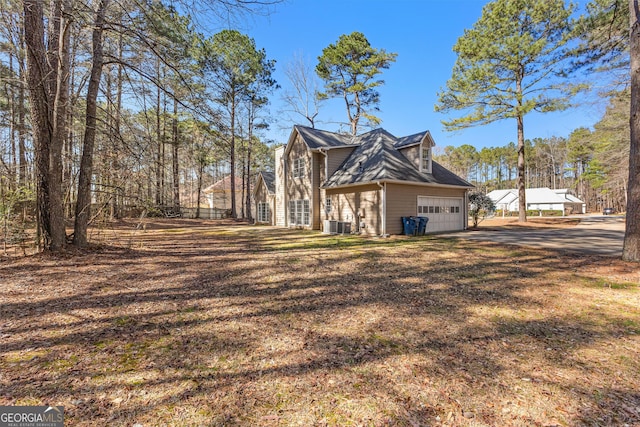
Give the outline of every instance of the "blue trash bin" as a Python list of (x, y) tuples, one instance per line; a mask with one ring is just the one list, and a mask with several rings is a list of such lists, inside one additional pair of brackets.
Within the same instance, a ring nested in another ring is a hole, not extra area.
[(428, 222), (428, 218), (426, 217), (415, 217), (416, 221), (418, 222), (417, 227), (416, 234), (419, 235), (425, 235), (426, 233), (426, 226)]
[(414, 235), (416, 230), (416, 224), (415, 220), (411, 217), (401, 217), (403, 225), (403, 233), (406, 235)]

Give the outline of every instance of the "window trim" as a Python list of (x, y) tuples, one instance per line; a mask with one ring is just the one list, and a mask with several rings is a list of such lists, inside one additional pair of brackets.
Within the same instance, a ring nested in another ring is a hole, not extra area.
[(294, 200), (289, 200), (289, 226), (311, 226), (311, 220), (310, 203), (309, 199), (298, 199)]
[(297, 158), (293, 159), (292, 172), (292, 177), (295, 178), (304, 178), (305, 174), (305, 160), (302, 156)]
[(257, 221), (260, 222), (269, 222), (270, 212), (270, 208), (269, 203), (265, 202), (258, 202), (257, 207)]
[[(432, 159), (431, 148), (429, 147), (421, 146), (420, 166), (420, 170), (423, 172), (428, 173), (432, 173)], [(425, 164), (426, 161), (426, 166)]]
[(326, 214), (330, 214), (332, 211), (332, 202), (331, 198), (326, 198), (325, 201), (325, 210)]

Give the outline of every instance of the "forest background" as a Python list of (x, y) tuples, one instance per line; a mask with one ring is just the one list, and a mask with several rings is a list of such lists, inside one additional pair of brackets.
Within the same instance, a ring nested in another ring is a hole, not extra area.
[[(299, 57), (282, 66), (289, 82), (273, 80), (276, 64), (250, 36), (234, 30), (208, 31), (196, 19), (205, 11), (210, 20), (226, 23), (237, 22), (249, 15), (272, 13), (279, 1), (205, 1), (195, 2), (54, 0), (49, 2), (4, 0), (0, 4), (0, 114), (0, 208), (6, 239), (23, 240), (30, 221), (49, 208), (40, 206), (49, 200), (37, 200), (36, 189), (43, 179), (39, 171), (46, 168), (62, 182), (60, 194), (52, 195), (60, 200), (60, 215), (52, 215), (53, 220), (80, 218), (91, 212), (73, 232), (81, 245), (86, 226), (97, 219), (149, 214), (165, 215), (183, 208), (203, 206), (202, 188), (229, 174), (237, 175), (242, 203), (232, 208), (232, 217), (251, 218), (251, 187), (257, 171), (272, 169), (274, 141), (265, 130), (271, 127), (289, 128), (294, 123), (308, 124), (309, 111), (322, 114), (322, 103), (314, 97), (319, 85), (311, 64)], [(596, 93), (608, 106), (602, 119), (591, 128), (579, 127), (568, 136), (527, 139), (527, 187), (570, 188), (587, 203), (588, 212), (608, 207), (625, 210), (629, 152), (629, 73), (615, 73), (616, 67), (608, 67), (606, 80), (612, 84)], [(515, 187), (517, 157), (514, 142), (479, 149), (469, 144), (438, 147), (437, 160), (484, 191)], [(33, 118), (36, 113), (27, 73), (29, 54), (40, 43), (44, 104), (50, 104), (45, 123)], [(40, 158), (34, 135), (39, 129), (53, 133), (52, 158), (58, 151), (59, 165)], [(68, 236), (38, 230), (43, 246), (63, 246)], [(40, 38), (25, 39), (25, 26), (30, 22), (41, 25)], [(287, 111), (270, 111), (270, 100), (284, 99)], [(245, 79), (234, 79), (230, 70), (242, 65)], [(586, 76), (603, 81), (602, 67)], [(323, 125), (337, 130), (343, 129), (341, 124)], [(235, 52), (224, 50), (230, 40)], [(39, 169), (38, 162), (50, 163)], [(224, 62), (233, 57), (236, 63)]]

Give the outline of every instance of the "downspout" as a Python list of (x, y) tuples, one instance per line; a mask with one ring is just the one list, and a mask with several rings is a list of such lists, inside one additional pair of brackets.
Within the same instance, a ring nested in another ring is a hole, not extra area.
[(386, 228), (386, 219), (387, 215), (386, 208), (386, 182), (383, 184), (378, 181), (376, 183), (380, 188), (382, 192), (382, 225), (381, 232), (382, 230), (381, 236), (383, 237), (387, 237)]
[(465, 192), (464, 214), (463, 219), (463, 230), (467, 230), (468, 229), (469, 213), (469, 194), (470, 190), (468, 188)]
[(289, 214), (288, 209), (289, 211), (288, 194), (288, 164), (286, 152), (286, 147), (283, 151), (283, 156), (282, 160), (283, 164), (283, 170), (284, 192), (284, 222), (285, 228), (289, 228)]
[[(323, 202), (326, 202), (326, 191), (324, 197), (325, 200), (323, 200), (322, 193), (322, 188), (324, 183), (319, 183), (319, 198), (320, 198), (318, 206), (320, 210), (319, 214), (320, 218), (320, 225), (324, 232), (324, 224), (322, 216), (324, 215), (324, 219), (328, 219), (326, 208), (321, 209)], [(327, 152), (322, 148), (318, 148), (318, 152), (324, 155), (324, 181), (326, 182), (328, 179), (328, 157)]]

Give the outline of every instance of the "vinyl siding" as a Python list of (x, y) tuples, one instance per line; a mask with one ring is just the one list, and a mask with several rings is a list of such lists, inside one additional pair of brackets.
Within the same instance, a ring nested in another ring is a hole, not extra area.
[(258, 203), (267, 203), (267, 195), (268, 195), (263, 182), (260, 178), (258, 187), (255, 190), (254, 209), (253, 216), (256, 221), (258, 220)]
[(387, 215), (386, 233), (391, 234), (402, 234), (402, 224), (401, 217), (406, 216), (417, 216), (417, 196), (451, 197), (458, 197), (464, 199), (466, 189), (461, 189), (425, 186), (420, 186), (393, 184), (387, 184), (387, 199), (386, 203)]
[(277, 213), (275, 199), (274, 195), (270, 195), (265, 185), (263, 180), (260, 180), (260, 184), (256, 190), (255, 194), (254, 207), (254, 218), (257, 223), (258, 213), (258, 203), (268, 203), (270, 211), (270, 215), (268, 223), (271, 225), (274, 225), (275, 215), (273, 215)]
[(314, 152), (312, 155), (312, 192), (311, 209), (312, 229), (320, 229), (321, 213), (321, 193), (320, 189), (321, 181), (321, 172), (324, 168), (324, 155)]
[(350, 222), (354, 233), (358, 228), (358, 213), (360, 216), (360, 221), (364, 223), (364, 227), (360, 229), (361, 233), (367, 235), (378, 235), (382, 233), (382, 191), (378, 185), (365, 185), (364, 186), (345, 189), (326, 189), (326, 197), (331, 199), (332, 209), (330, 213), (325, 215), (326, 219), (346, 222)]
[(420, 164), (421, 160), (420, 155), (420, 145), (415, 145), (410, 147), (399, 150), (409, 161), (417, 170), (420, 170)]
[(283, 154), (285, 147), (283, 146), (275, 150), (275, 162), (276, 166), (275, 181), (276, 192), (275, 201), (275, 225), (280, 226), (286, 226), (286, 211), (285, 207), (287, 204), (285, 194), (285, 167)]
[(343, 148), (332, 149), (327, 151), (327, 177), (324, 179), (327, 179), (332, 176), (335, 171), (336, 171), (355, 149), (357, 147), (347, 147)]
[[(307, 228), (312, 228), (314, 224), (315, 209), (313, 205), (314, 196), (313, 179), (313, 160), (312, 153), (308, 150), (306, 145), (299, 135), (297, 135), (286, 158), (287, 165), (285, 194), (287, 203), (292, 200), (310, 200), (310, 226)], [(302, 177), (293, 178), (293, 161), (300, 158), (304, 161), (304, 173)]]

